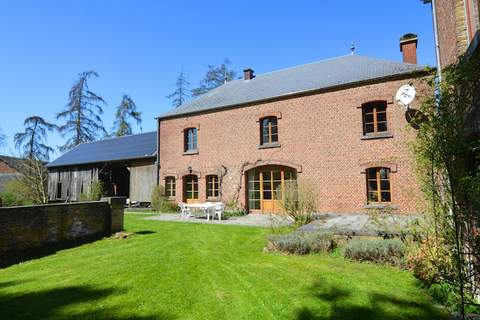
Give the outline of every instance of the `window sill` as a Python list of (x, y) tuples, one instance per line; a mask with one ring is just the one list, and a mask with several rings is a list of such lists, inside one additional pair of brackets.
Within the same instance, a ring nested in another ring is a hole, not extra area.
[(187, 151), (185, 151), (184, 150), (183, 155), (195, 155), (199, 154), (199, 151), (197, 150), (191, 150)]
[(208, 197), (205, 199), (209, 202), (215, 202), (219, 201), (219, 198), (217, 197)]
[(380, 132), (378, 133), (371, 133), (364, 135), (361, 136), (361, 140), (382, 139), (385, 138), (392, 138), (393, 136), (394, 135), (390, 132)]
[(394, 205), (390, 203), (370, 203), (372, 204), (368, 204), (364, 205), (364, 209), (392, 209), (394, 210), (399, 209), (398, 205)]
[(281, 147), (281, 144), (279, 143), (270, 143), (268, 144), (258, 145), (258, 147), (256, 148), (260, 149), (277, 148)]

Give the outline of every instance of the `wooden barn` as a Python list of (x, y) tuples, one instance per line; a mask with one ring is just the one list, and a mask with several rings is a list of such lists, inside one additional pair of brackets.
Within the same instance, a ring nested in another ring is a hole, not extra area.
[(103, 196), (125, 196), (132, 202), (149, 202), (153, 186), (156, 184), (156, 169), (155, 164), (156, 160), (157, 138), (156, 132), (149, 132), (140, 134), (108, 139), (81, 144), (72, 149), (47, 165), (49, 173), (48, 185), (49, 199), (53, 201), (79, 201), (82, 194), (87, 194), (94, 182), (101, 181), (103, 185)]

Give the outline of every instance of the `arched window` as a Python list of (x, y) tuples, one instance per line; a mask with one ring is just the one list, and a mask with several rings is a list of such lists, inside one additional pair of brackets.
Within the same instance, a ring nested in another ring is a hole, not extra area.
[(367, 186), (367, 199), (368, 203), (376, 203), (391, 202), (390, 174), (390, 169), (382, 167), (377, 167), (375, 168), (369, 168), (366, 170)]
[(184, 150), (185, 152), (189, 152), (196, 151), (197, 149), (197, 128), (189, 128), (184, 130)]
[(387, 120), (387, 113), (386, 111), (387, 105), (385, 101), (377, 101), (375, 102), (367, 103), (362, 107), (363, 121), (363, 127), (364, 135), (379, 133), (388, 131)]
[(166, 177), (165, 180), (165, 196), (168, 197), (175, 197), (176, 195), (176, 182), (175, 177)]
[(219, 179), (217, 175), (209, 175), (206, 177), (207, 189), (206, 187), (207, 193), (207, 198), (217, 198), (219, 195)]
[(261, 137), (260, 144), (263, 145), (273, 144), (278, 143), (278, 134), (277, 117), (273, 116), (271, 117), (266, 117), (261, 119), (260, 124), (260, 133)]

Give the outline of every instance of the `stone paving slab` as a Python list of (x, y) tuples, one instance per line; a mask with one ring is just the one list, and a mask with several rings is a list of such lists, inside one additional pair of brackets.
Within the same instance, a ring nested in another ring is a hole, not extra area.
[(291, 221), (278, 216), (265, 214), (250, 214), (243, 216), (231, 217), (225, 220), (217, 221), (219, 220), (213, 220), (207, 221), (205, 217), (197, 217), (183, 218), (178, 214), (162, 214), (144, 218), (144, 219), (148, 220), (165, 221), (177, 222), (190, 223), (196, 223), (230, 225), (237, 225), (244, 226), (261, 227), (284, 226), (290, 225)]
[(326, 213), (324, 214), (316, 214), (316, 220), (307, 225), (300, 227), (298, 231), (303, 231), (307, 232), (314, 231), (328, 231), (336, 234), (353, 235), (368, 235), (373, 236), (391, 234), (397, 234), (403, 231), (405, 231), (409, 224), (421, 217), (420, 215), (386, 215), (374, 217), (366, 214), (348, 214), (342, 215), (338, 214)]

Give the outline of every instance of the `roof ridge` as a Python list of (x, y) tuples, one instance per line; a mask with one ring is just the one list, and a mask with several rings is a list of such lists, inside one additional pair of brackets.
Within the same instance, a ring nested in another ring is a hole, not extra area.
[(75, 148), (80, 145), (82, 145), (94, 143), (111, 140), (125, 138), (129, 137), (155, 133), (157, 131), (150, 131), (148, 132), (144, 132), (136, 134), (127, 135), (116, 137), (110, 137), (102, 139), (91, 141), (81, 143), (75, 146), (71, 149), (67, 151), (67, 152), (74, 149)]

